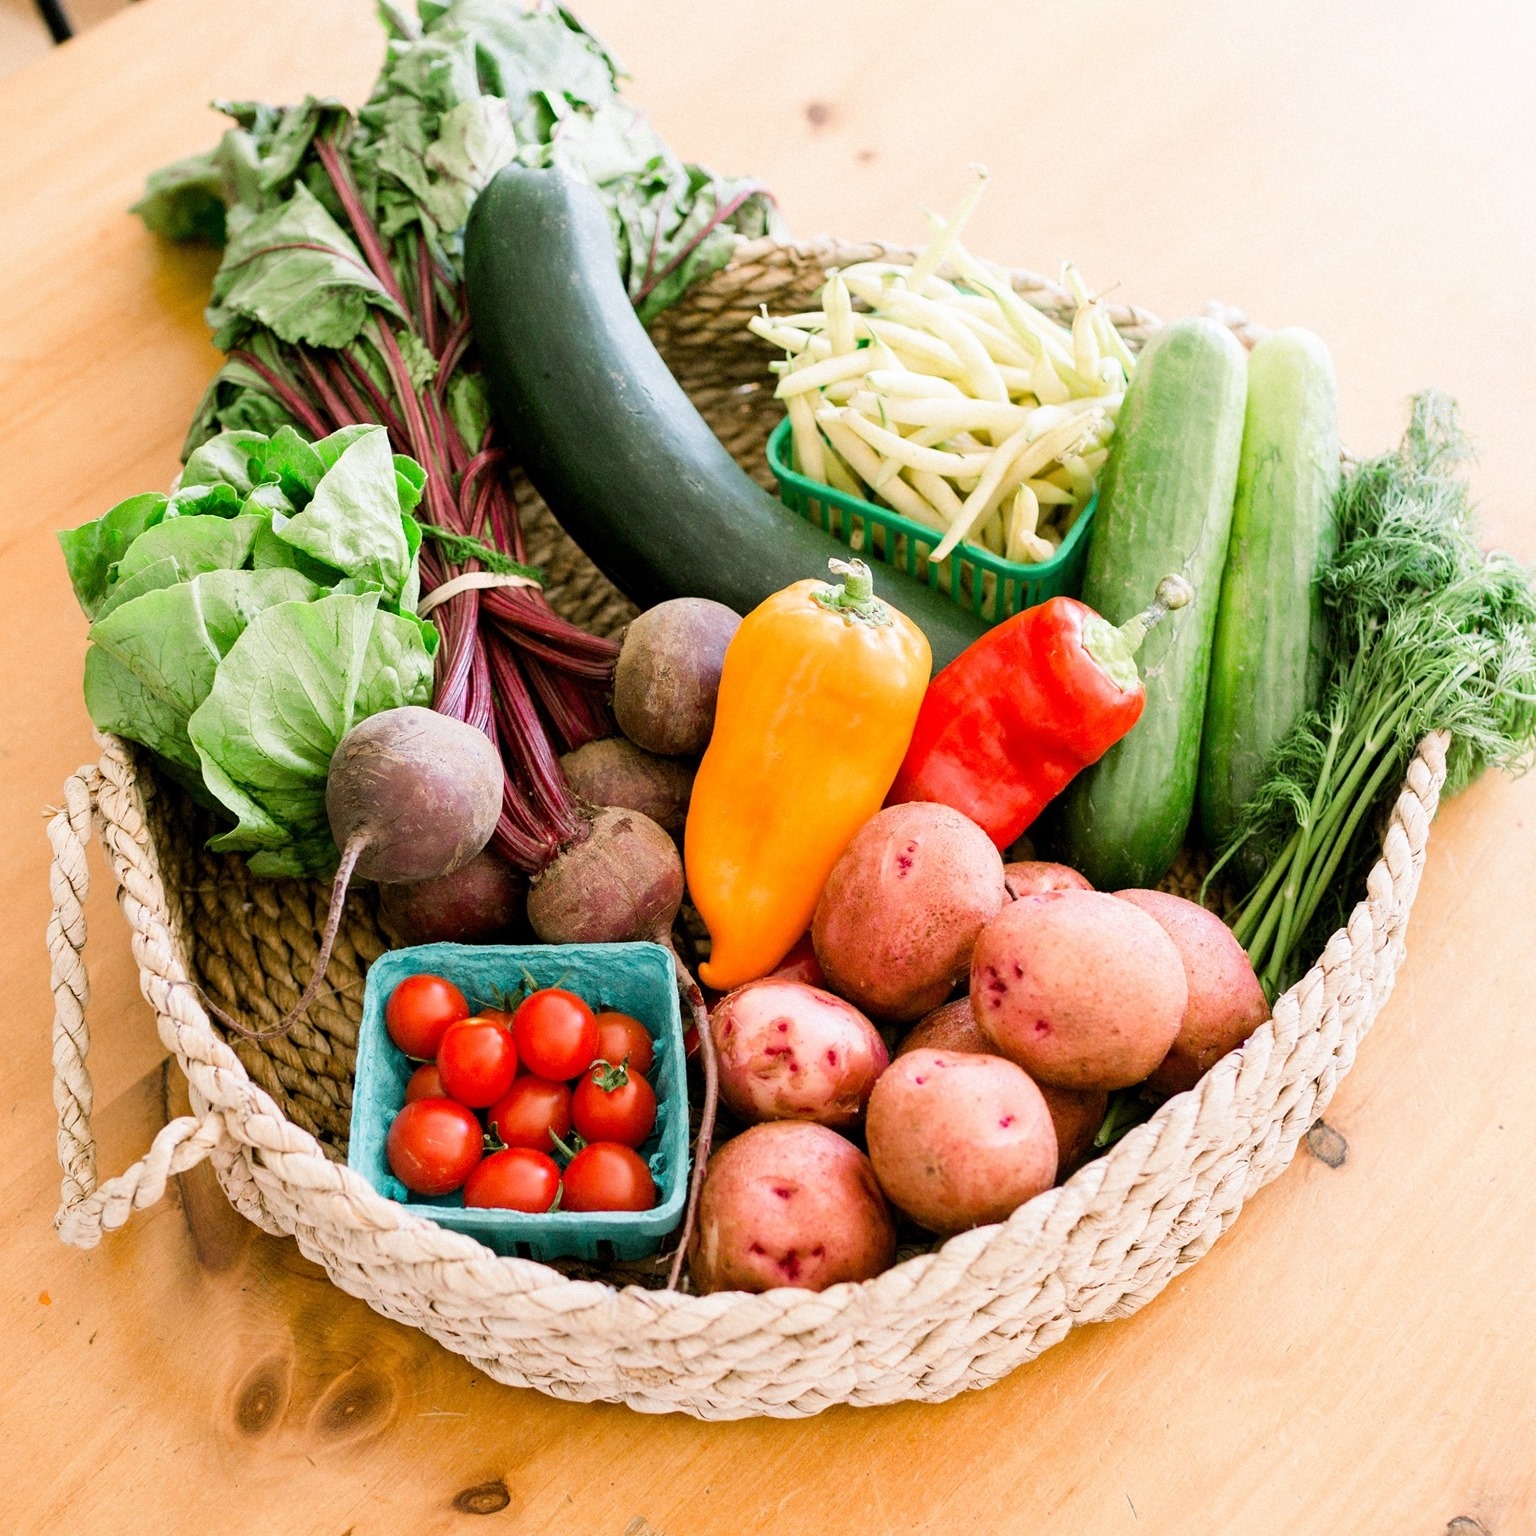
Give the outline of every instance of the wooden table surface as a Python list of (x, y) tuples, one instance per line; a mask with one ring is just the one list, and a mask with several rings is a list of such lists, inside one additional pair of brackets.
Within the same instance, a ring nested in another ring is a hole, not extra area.
[[(56, 1242), (42, 809), (93, 748), (78, 686), (85, 636), (51, 534), (166, 479), (213, 356), (200, 317), (212, 256), (162, 248), (123, 213), (148, 169), (213, 141), (209, 97), (363, 96), (382, 50), (366, 0), (150, 0), (0, 85), (0, 655), (4, 1052), (0, 1059), (0, 1305), (11, 1364), (0, 1402), (7, 1532), (431, 1533), (481, 1529), (605, 1536), (978, 1531), (1262, 1536), (1536, 1532), (1535, 1071), (1529, 1028), (1536, 878), (1536, 782), (1486, 781), (1441, 813), (1397, 991), (1327, 1115), (1349, 1146), (1337, 1171), (1304, 1153), (1202, 1263), (1132, 1320), (1083, 1330), (996, 1388), (950, 1403), (712, 1426), (512, 1391), (334, 1289), (294, 1246), (250, 1229), (199, 1182), (86, 1255)], [(1089, 277), (1172, 317), (1223, 298), (1270, 324), (1306, 323), (1328, 338), (1339, 364), (1346, 440), (1369, 451), (1396, 439), (1410, 390), (1434, 382), (1458, 394), (1482, 452), (1474, 474), (1491, 539), (1536, 559), (1528, 469), (1536, 388), (1536, 42), (1528, 7), (1511, 3), (1236, 6), (1217, 0), (1090, 4), (891, 0), (588, 0), (582, 11), (634, 70), (633, 94), (681, 152), (767, 180), (796, 231), (918, 238), (921, 207), (952, 204), (974, 159), (994, 172), (970, 242), (995, 257), (1049, 271), (1069, 253)], [(90, 898), (96, 1121), (105, 1173), (139, 1155), (165, 1114), (167, 1074), (111, 892)]]

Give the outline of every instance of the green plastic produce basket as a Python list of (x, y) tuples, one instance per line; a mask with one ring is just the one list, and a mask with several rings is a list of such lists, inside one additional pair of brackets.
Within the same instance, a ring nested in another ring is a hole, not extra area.
[(1098, 503), (1097, 491), (1072, 526), (1052, 560), (1038, 563), (1011, 562), (981, 547), (963, 543), (940, 565), (928, 558), (942, 536), (906, 516), (805, 477), (793, 465), (792, 425), (787, 416), (768, 437), (767, 454), (784, 505), (840, 540), (867, 560), (876, 560), (926, 580), (931, 587), (945, 591), (955, 603), (994, 624), (1053, 596), (1078, 595), (1088, 548), (1088, 530)]
[[(498, 946), (442, 943), (392, 950), (368, 969), (359, 1034), (348, 1163), (383, 1194), (452, 1229), (473, 1236), (498, 1253), (542, 1260), (564, 1257), (630, 1261), (656, 1254), (664, 1237), (680, 1225), (687, 1193), (690, 1137), (682, 1024), (673, 963), (668, 951), (655, 943)], [(648, 1212), (530, 1213), (463, 1207), (461, 1194), (430, 1198), (410, 1193), (389, 1169), (384, 1142), (415, 1064), (390, 1041), (383, 1016), (386, 1002), (399, 981), (420, 972), (441, 975), (463, 991), (473, 1010), (496, 1006), (530, 977), (538, 987), (559, 985), (583, 997), (596, 1011), (615, 1010), (630, 1014), (649, 1028), (656, 1045), (650, 1078), (658, 1103), (656, 1129), (640, 1149), (657, 1184), (658, 1204)]]

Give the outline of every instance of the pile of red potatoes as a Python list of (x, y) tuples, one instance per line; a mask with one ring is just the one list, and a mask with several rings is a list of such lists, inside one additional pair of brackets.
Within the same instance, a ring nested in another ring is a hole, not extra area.
[(876, 1276), (896, 1258), (899, 1216), (939, 1237), (1003, 1219), (1088, 1159), (1112, 1090), (1135, 1087), (1154, 1101), (1187, 1089), (1269, 1016), (1267, 1001), (1242, 949), (1220, 918), (1193, 902), (1157, 891), (1096, 892), (1080, 874), (1057, 863), (1007, 863), (980, 828), (949, 806), (913, 803), (887, 807), (865, 825), (836, 864), (820, 899), (809, 938), (776, 973), (726, 994), (710, 1013), (724, 1104), (747, 1128), (720, 1146), (709, 1166), (689, 1263), (697, 1290), (822, 1287)]

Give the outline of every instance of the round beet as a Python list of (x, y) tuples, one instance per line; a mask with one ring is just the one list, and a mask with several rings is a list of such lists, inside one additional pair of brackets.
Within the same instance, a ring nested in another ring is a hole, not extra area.
[(683, 872), (676, 844), (654, 821), (636, 811), (607, 808), (597, 812), (586, 840), (565, 850), (532, 880), (527, 901), (528, 918), (538, 938), (545, 943), (612, 942), (640, 939), (666, 941), (682, 900)]
[(1051, 1118), (1039, 1087), (1018, 1066), (997, 1056), (916, 1050), (897, 1059), (875, 1085), (865, 1122), (869, 1155), (881, 1187), (892, 1202), (929, 1230), (945, 1235), (1006, 1218), (1017, 1207), (1053, 1185), (1059, 1154)]
[(501, 808), (504, 774), (498, 751), (481, 730), (418, 706), (402, 706), (367, 717), (345, 735), (334, 752), (327, 776), (326, 811), (345, 869), (350, 852), (355, 874), (381, 883), (430, 880), (460, 868), (484, 848), (495, 829)]
[(731, 1289), (759, 1292), (785, 1286), (819, 1291), (839, 1282), (869, 1279), (888, 1268), (895, 1256), (896, 1236), (893, 1220), (868, 1159), (838, 1133), (816, 1124), (784, 1121), (755, 1126), (726, 1143), (709, 1162), (689, 1257), (694, 1286), (702, 1293)]
[(486, 846), (496, 827), (502, 804), (504, 772), (496, 747), (476, 728), (419, 706), (402, 706), (378, 712), (355, 725), (336, 746), (327, 771), (326, 813), (340, 856), (323, 937), (311, 976), (295, 1006), (271, 1030), (253, 1031), (215, 1008), (220, 1018), (245, 1035), (259, 1037), (285, 1032), (310, 1007), (324, 980), (339, 927), (349, 884), (354, 874), (383, 883), (425, 881), (460, 869)]
[(592, 741), (559, 759), (572, 791), (590, 806), (629, 809), (645, 814), (673, 836), (683, 832), (694, 773), (691, 764), (649, 753), (621, 736)]
[(382, 885), (380, 893), (380, 915), (386, 925), (408, 945), (442, 942), (485, 943), (508, 940), (520, 924), (526, 890), (526, 878), (488, 847), (456, 870), (430, 880)]
[(1158, 923), (1127, 901), (1097, 891), (1058, 890), (1021, 898), (1007, 905), (981, 933), (972, 958), (970, 998), (975, 1017), (999, 1051), (1039, 1081), (1076, 1089), (1112, 1089), (1141, 1082), (1159, 1065), (1176, 1036), (1189, 994), (1178, 950)]
[(1246, 953), (1226, 924), (1215, 914), (1193, 902), (1170, 893), (1136, 889), (1117, 892), (1118, 898), (1135, 904), (1163, 928), (1180, 954), (1188, 987), (1188, 1002), (1174, 1043), (1148, 1080), (1148, 1088), (1165, 1097), (1191, 1088), (1222, 1057), (1242, 1043), (1271, 1015), (1268, 1002)]
[(651, 752), (666, 756), (698, 756), (706, 749), (712, 730), (724, 652), (741, 621), (733, 609), (704, 598), (680, 598), (661, 603), (638, 616), (628, 627), (614, 673), (614, 713), (621, 730), (633, 742)]

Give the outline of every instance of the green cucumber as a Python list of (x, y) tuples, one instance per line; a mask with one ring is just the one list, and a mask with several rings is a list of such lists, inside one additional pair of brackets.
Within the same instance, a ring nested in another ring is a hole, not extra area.
[(1304, 712), (1316, 705), (1322, 683), (1326, 631), (1317, 575), (1335, 545), (1335, 503), (1340, 480), (1337, 385), (1331, 357), (1320, 339), (1302, 328), (1275, 331), (1255, 347), (1249, 359), (1247, 404), (1229, 551), (1219, 602), (1203, 736), (1198, 797), (1201, 828), (1208, 845), (1219, 849), (1235, 831), (1242, 808), (1259, 788), (1268, 755)]
[(1179, 320), (1156, 333), (1143, 350), (1118, 418), (1087, 558), (1082, 600), (1116, 626), (1145, 607), (1162, 576), (1177, 571), (1193, 586), (1193, 601), (1150, 632), (1140, 654), (1147, 703), (1133, 731), (1075, 779), (1061, 799), (1058, 824), (1066, 859), (1101, 889), (1152, 885), (1165, 873), (1181, 846), (1193, 813), (1212, 636), (1229, 534), (1243, 423), (1246, 360), (1242, 349), (1228, 329), (1205, 318)]
[[(475, 202), (466, 237), (465, 264), (470, 313), (493, 408), (523, 468), (565, 530), (620, 590), (644, 608), (680, 595), (712, 598), (745, 614), (774, 592), (805, 578), (827, 578), (829, 559), (847, 559), (849, 549), (786, 508), (738, 466), (671, 374), (636, 316), (620, 275), (608, 214), (592, 189), (562, 172), (512, 167), (500, 172)], [(981, 635), (986, 626), (935, 589), (893, 568), (878, 567), (879, 594), (919, 625), (929, 639), (936, 671)]]

